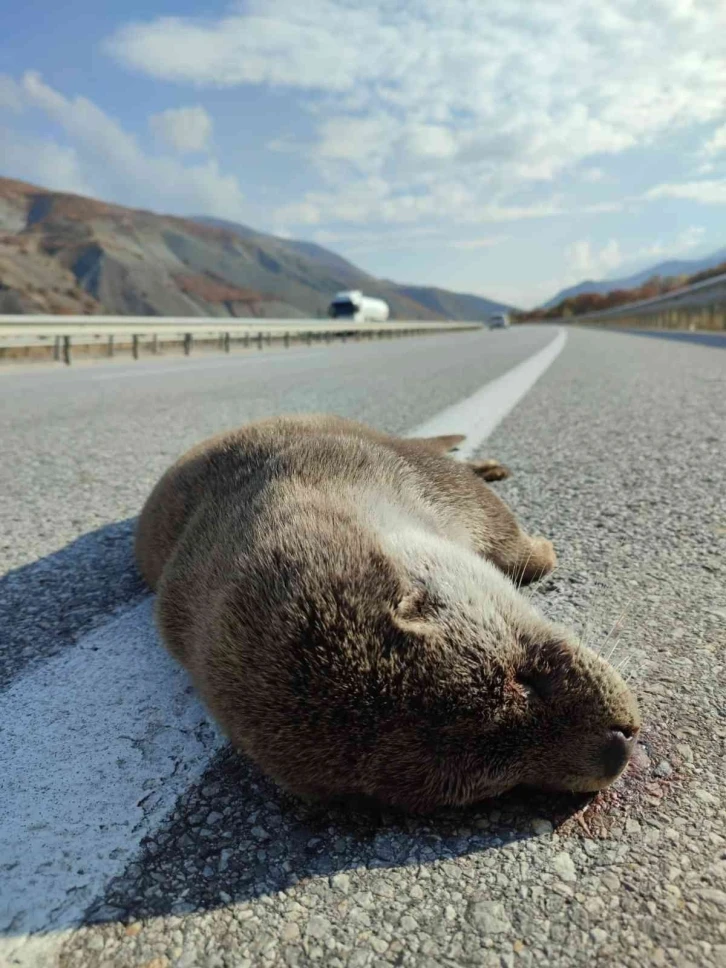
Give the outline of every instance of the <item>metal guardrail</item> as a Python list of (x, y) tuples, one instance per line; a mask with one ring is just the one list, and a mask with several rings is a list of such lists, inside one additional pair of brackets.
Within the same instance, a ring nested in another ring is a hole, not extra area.
[(0, 316), (0, 358), (8, 350), (53, 345), (53, 358), (71, 364), (73, 345), (87, 347), (106, 342), (106, 356), (113, 356), (117, 348), (116, 339), (130, 346), (133, 358), (138, 360), (141, 342), (151, 343), (151, 353), (158, 352), (159, 344), (166, 342), (181, 343), (185, 356), (191, 353), (195, 340), (202, 342), (218, 341), (220, 351), (230, 352), (233, 341), (249, 346), (254, 342), (261, 348), (264, 342), (270, 343), (274, 339), (283, 340), (287, 346), (292, 338), (310, 343), (314, 340), (365, 336), (369, 338), (462, 330), (482, 329), (481, 322), (442, 322), (404, 321), (380, 323), (326, 323), (317, 319), (299, 320), (270, 319), (239, 322), (228, 318), (140, 317), (116, 316), (91, 317), (83, 316), (7, 316)]
[(562, 318), (562, 322), (583, 322), (622, 318), (623, 319), (666, 314), (670, 311), (689, 311), (723, 313), (726, 309), (726, 273), (700, 282), (657, 296), (604, 310)]

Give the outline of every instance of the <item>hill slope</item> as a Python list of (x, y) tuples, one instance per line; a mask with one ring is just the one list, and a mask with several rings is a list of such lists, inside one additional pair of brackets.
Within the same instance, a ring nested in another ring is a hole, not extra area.
[(0, 313), (99, 313), (145, 315), (284, 317), (324, 316), (333, 293), (353, 286), (388, 300), (393, 319), (484, 318), (492, 304), (485, 300), (442, 291), (438, 302), (428, 295), (432, 290), (401, 286), (372, 277), (334, 253), (312, 243), (280, 239), (237, 224), (209, 219), (186, 219), (126, 208), (74, 195), (49, 191), (18, 181), (0, 178)]
[(386, 299), (391, 306), (402, 298), (418, 304), (418, 314), (427, 309), (436, 318), (469, 319), (484, 319), (494, 312), (513, 309), (511, 306), (471, 294), (464, 294), (436, 288), (401, 284), (388, 280), (382, 280), (370, 275), (336, 253), (315, 243), (281, 238), (256, 231), (246, 226), (216, 218), (195, 217), (196, 222), (226, 229), (237, 234), (240, 238), (257, 240), (261, 244), (274, 247), (279, 250), (306, 257), (327, 273), (332, 272), (340, 279), (339, 289), (355, 288), (364, 290), (366, 294)]
[(664, 278), (676, 278), (688, 276), (726, 262), (726, 247), (700, 259), (686, 260), (671, 260), (660, 263), (626, 277), (601, 280), (586, 280), (576, 285), (562, 290), (544, 304), (542, 308), (546, 309), (557, 305), (567, 299), (586, 293), (607, 294), (616, 290), (636, 289), (655, 277)]

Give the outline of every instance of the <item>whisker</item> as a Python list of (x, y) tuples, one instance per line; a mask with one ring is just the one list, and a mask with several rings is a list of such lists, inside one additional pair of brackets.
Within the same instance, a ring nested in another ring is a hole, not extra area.
[(630, 665), (634, 656), (630, 655), (615, 669), (625, 681), (629, 680), (635, 670), (633, 666), (630, 671), (630, 675), (626, 675), (626, 671)]
[[(630, 608), (634, 600), (634, 597), (629, 600), (618, 619), (616, 620), (601, 647), (600, 654), (602, 655), (603, 651), (617, 629), (619, 632), (619, 627), (626, 614)], [(619, 636), (616, 636), (614, 643), (608, 655), (603, 658), (609, 662), (612, 658), (618, 646)]]
[(607, 661), (613, 664), (618, 657), (619, 650), (621, 646), (621, 639), (620, 637), (621, 629), (619, 628), (616, 633), (614, 638), (612, 647), (607, 657)]
[(528, 565), (532, 555), (531, 549), (527, 558), (521, 570), (518, 582), (517, 589), (518, 591), (521, 590), (522, 584), (526, 571)]
[(580, 636), (580, 648), (589, 647), (589, 641), (590, 643), (593, 629), (593, 624), (592, 617), (591, 615), (587, 618)]
[(620, 660), (614, 667), (619, 673), (629, 665), (633, 658), (633, 654), (629, 653)]
[(516, 573), (516, 577), (515, 586), (518, 592), (521, 588), (521, 584), (523, 577), (524, 569), (527, 565), (523, 565)]

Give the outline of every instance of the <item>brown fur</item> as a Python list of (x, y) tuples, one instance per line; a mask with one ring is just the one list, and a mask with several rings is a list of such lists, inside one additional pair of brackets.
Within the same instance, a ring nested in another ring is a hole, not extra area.
[[(524, 783), (561, 789), (594, 790), (606, 785), (622, 771), (640, 722), (632, 694), (611, 666), (538, 615), (507, 578), (524, 584), (552, 570), (556, 560), (551, 543), (523, 532), (509, 509), (483, 482), (509, 473), (495, 461), (459, 463), (444, 455), (464, 438), (399, 439), (334, 416), (268, 419), (210, 439), (189, 451), (160, 480), (141, 511), (136, 540), (137, 562), (148, 584), (158, 592), (156, 617), (166, 646), (190, 673), (206, 704), (231, 739), (284, 787), (305, 796), (361, 796), (415, 810), (471, 802)], [(628, 736), (623, 762), (606, 758), (614, 729)]]

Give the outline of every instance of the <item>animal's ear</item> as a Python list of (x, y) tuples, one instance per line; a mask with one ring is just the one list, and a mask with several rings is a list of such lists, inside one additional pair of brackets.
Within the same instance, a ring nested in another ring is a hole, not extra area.
[(395, 625), (404, 632), (419, 635), (431, 635), (436, 627), (435, 619), (436, 607), (424, 585), (415, 585), (404, 591), (392, 610), (392, 617)]
[(466, 439), (465, 435), (458, 435), (446, 435), (424, 438), (415, 438), (421, 443), (426, 444), (429, 449), (433, 452), (442, 454), (450, 452), (456, 449), (458, 445)]

